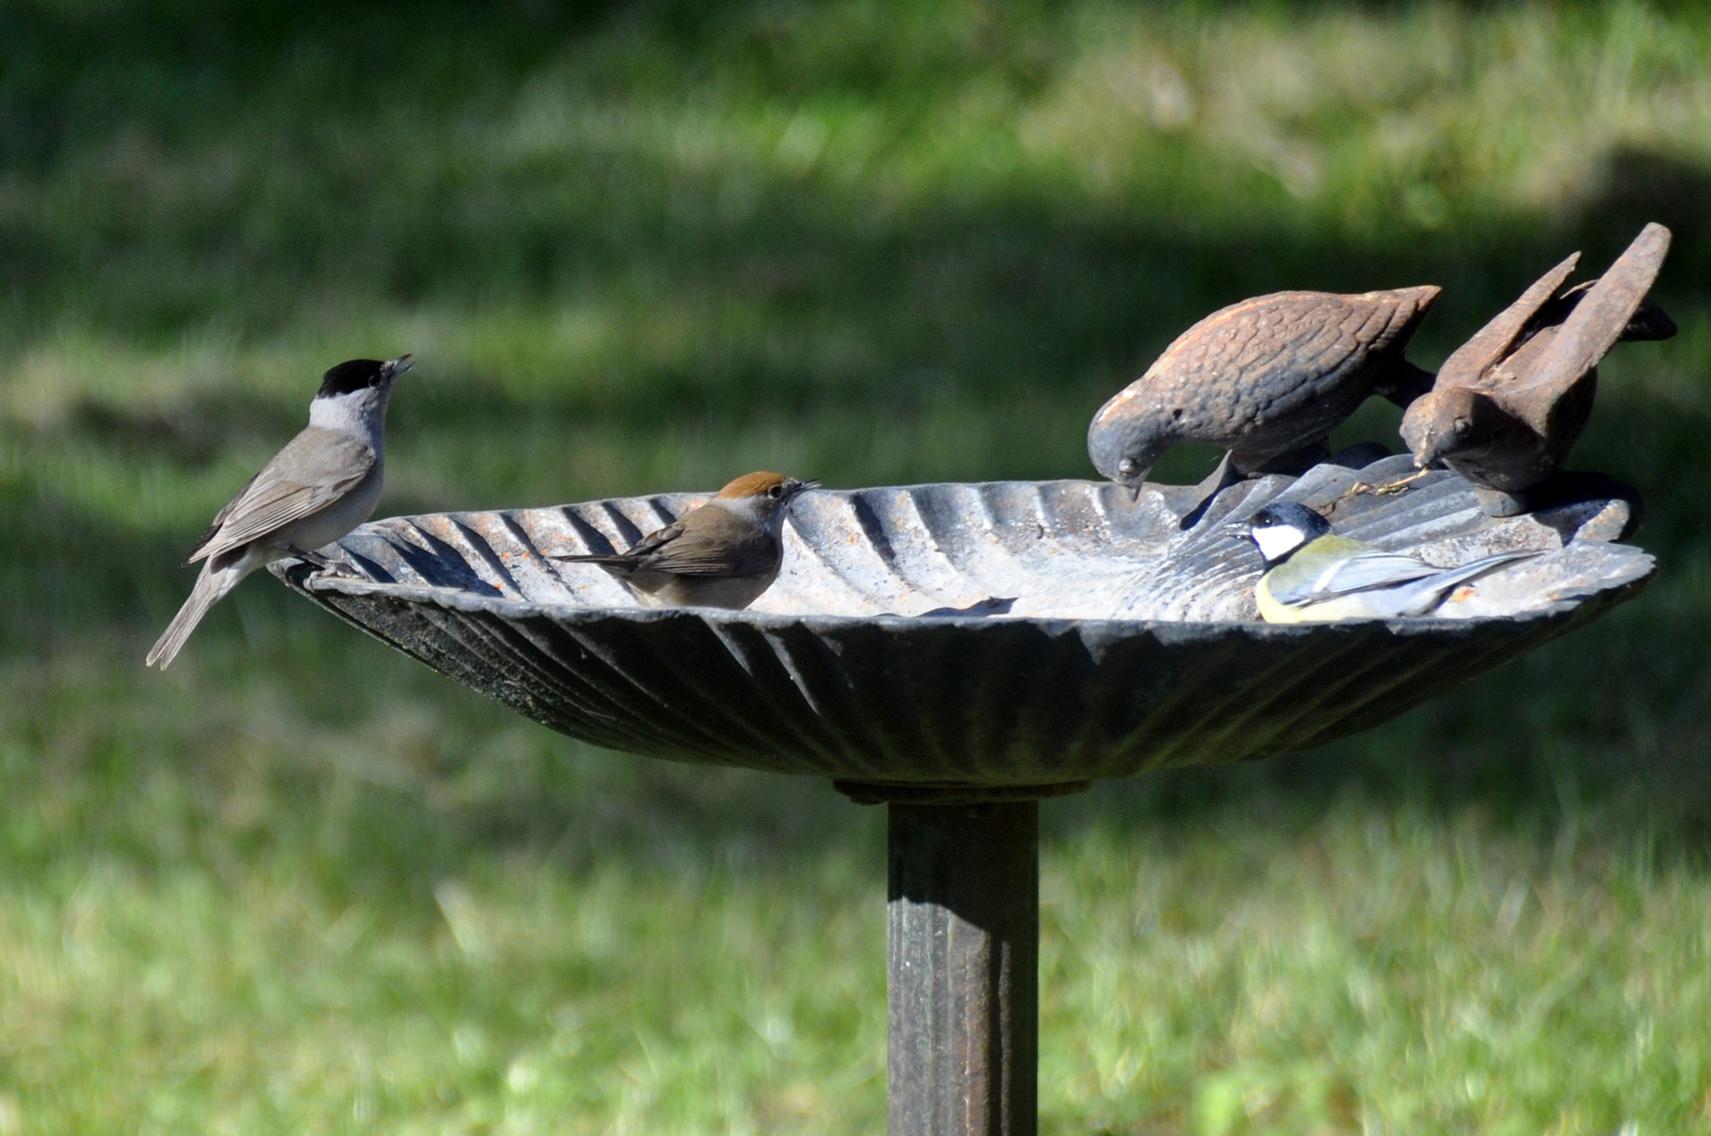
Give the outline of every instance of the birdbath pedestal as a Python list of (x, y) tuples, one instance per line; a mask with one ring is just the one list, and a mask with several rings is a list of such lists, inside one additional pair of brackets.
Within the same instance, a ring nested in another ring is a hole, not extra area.
[[(1037, 1091), (1038, 799), (1084, 788), (1095, 779), (1300, 750), (1374, 725), (1592, 618), (1638, 590), (1654, 569), (1649, 555), (1617, 541), (1629, 525), (1633, 494), (1594, 476), (1573, 484), (1557, 506), (1522, 517), (1487, 518), (1464, 481), (1437, 473), (1392, 496), (1364, 492), (1410, 471), (1405, 457), (1363, 463), (1349, 454), (1295, 479), (1270, 477), (1233, 486), (1200, 511), (1186, 490), (1150, 489), (1138, 498), (1103, 482), (944, 484), (811, 493), (794, 506), (781, 579), (748, 610), (642, 609), (602, 571), (548, 557), (624, 547), (701, 500), (685, 493), (545, 508), (400, 517), (364, 525), (334, 549), (345, 573), (319, 573), (297, 560), (273, 566), (286, 584), (374, 636), (552, 728), (601, 746), (667, 759), (827, 777), (856, 801), (885, 804), (889, 814), (889, 1124), (893, 1135), (1035, 1132)], [(1530, 547), (1542, 553), (1483, 579), (1431, 618), (1280, 627), (1256, 622), (1251, 596), (1260, 561), (1242, 535), (1246, 516), (1277, 498), (1321, 506), (1346, 534), (1449, 565), (1489, 552)]]

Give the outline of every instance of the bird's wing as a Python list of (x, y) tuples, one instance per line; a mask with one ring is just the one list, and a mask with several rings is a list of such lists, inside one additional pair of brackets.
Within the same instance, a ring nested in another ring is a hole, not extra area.
[(1427, 577), (1440, 570), (1412, 556), (1373, 551), (1340, 560), (1313, 574), (1273, 572), (1269, 585), (1273, 598), (1283, 605), (1296, 606), (1321, 602), (1352, 594), (1396, 586)]
[(619, 569), (634, 569), (645, 563), (652, 554), (676, 538), (684, 529), (680, 520), (645, 535), (625, 552), (584, 554), (554, 555), (550, 559), (574, 563), (591, 563)]
[[(1198, 430), (1228, 431), (1256, 418), (1270, 420), (1313, 404), (1343, 383), (1351, 372), (1382, 356), (1398, 355), (1440, 290), (1432, 285), (1355, 295), (1291, 291), (1244, 300), (1209, 315), (1174, 340), (1141, 377), (1118, 395), (1102, 416), (1132, 405), (1179, 407), (1185, 437)], [(1238, 398), (1223, 376), (1241, 375), (1246, 396)]]
[(622, 555), (622, 559), (629, 561), (638, 561), (656, 556), (663, 549), (679, 538), (684, 531), (684, 524), (680, 520), (652, 532), (641, 538)]
[(1439, 290), (1433, 286), (1354, 295), (1283, 293), (1261, 299), (1250, 317), (1256, 325), (1231, 360), (1243, 373), (1255, 376), (1251, 383), (1259, 390), (1269, 381), (1280, 388), (1272, 412), (1283, 406), (1315, 400), (1339, 385), (1351, 370), (1365, 366), (1370, 359), (1395, 351), (1398, 355)]
[(198, 554), (212, 541), (230, 515), (260, 475), (258, 470), (246, 483), (240, 491), (219, 510), (208, 527), (197, 540), (182, 562), (182, 566), (189, 566), (201, 558)]
[(671, 527), (677, 530), (671, 536), (656, 543), (643, 559), (642, 564), (648, 569), (683, 576), (746, 576), (763, 574), (776, 566), (776, 561), (767, 553), (768, 543), (761, 533), (755, 538), (734, 543), (684, 527), (680, 523)]
[(1670, 244), (1670, 230), (1654, 223), (1648, 224), (1605, 274), (1583, 294), (1538, 359), (1524, 369), (1518, 366), (1501, 387), (1501, 398), (1512, 412), (1538, 430), (1543, 431), (1555, 401), (1588, 374), (1623, 335), (1657, 275)]
[(214, 528), (202, 538), (186, 563), (218, 556), (331, 505), (357, 486), (374, 468), (378, 457), (368, 443), (347, 434), (310, 427), (299, 433), (218, 514)]
[(1527, 288), (1520, 296), (1445, 360), (1439, 369), (1436, 388), (1477, 385), (1478, 381), (1493, 365), (1506, 356), (1556, 294), (1578, 263), (1580, 254), (1576, 251)]

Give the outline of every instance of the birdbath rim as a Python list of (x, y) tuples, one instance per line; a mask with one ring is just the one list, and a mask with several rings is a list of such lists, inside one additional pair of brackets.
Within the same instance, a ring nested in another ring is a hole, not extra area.
[(1246, 637), (1280, 639), (1333, 636), (1354, 629), (1380, 627), (1392, 635), (1453, 635), (1494, 623), (1549, 622), (1568, 617), (1592, 599), (1609, 600), (1628, 597), (1651, 582), (1656, 570), (1655, 556), (1636, 550), (1633, 575), (1604, 585), (1594, 594), (1563, 598), (1523, 612), (1447, 617), (1434, 614), (1399, 618), (1275, 624), (1256, 617), (1237, 619), (1104, 618), (878, 612), (870, 615), (740, 610), (690, 606), (651, 608), (618, 605), (593, 606), (571, 602), (534, 602), (440, 586), (353, 579), (320, 573), (301, 560), (280, 561), (274, 572), (291, 587), (305, 593), (332, 593), (355, 597), (384, 597), (467, 613), (481, 612), (508, 617), (545, 616), (561, 623), (602, 623), (613, 621), (646, 625), (683, 620), (774, 629), (801, 627), (831, 630), (877, 625), (894, 631), (930, 633), (947, 628), (977, 633), (1008, 624), (1029, 624), (1049, 633), (1076, 630), (1088, 636), (1154, 634), (1183, 639), (1214, 637), (1224, 633)]
[[(557, 730), (605, 747), (671, 759), (824, 776), (847, 783), (1008, 788), (1065, 784), (1174, 766), (1243, 760), (1315, 745), (1385, 720), (1631, 597), (1656, 570), (1649, 553), (1608, 539), (1627, 526), (1627, 504), (1597, 495), (1553, 516), (1490, 519), (1461, 479), (1436, 473), (1398, 497), (1348, 495), (1347, 486), (1395, 476), (1396, 457), (1373, 462), (1323, 465), (1296, 479), (1274, 476), (1228, 488), (1183, 528), (1183, 491), (1168, 489), (1130, 504), (1126, 489), (1088, 481), (941, 483), (816, 492), (795, 506), (780, 581), (750, 610), (625, 607), (625, 592), (596, 568), (551, 560), (559, 552), (606, 551), (673, 519), (699, 495), (671, 494), (531, 509), (430, 514), (371, 522), (338, 543), (335, 557), (368, 579), (315, 574), (299, 561), (272, 566), (286, 585), (400, 650)], [(1281, 498), (1336, 502), (1339, 527), (1377, 543), (1434, 549), (1452, 561), (1517, 546), (1546, 552), (1483, 581), (1455, 616), (1277, 626), (1252, 618), (1252, 585), (1260, 567), (1251, 543), (1231, 539), (1260, 504)]]

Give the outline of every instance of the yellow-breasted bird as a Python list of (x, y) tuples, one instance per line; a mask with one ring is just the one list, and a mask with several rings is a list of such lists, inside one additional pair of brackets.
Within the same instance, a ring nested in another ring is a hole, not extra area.
[(1256, 599), (1262, 619), (1274, 623), (1324, 622), (1355, 619), (1387, 619), (1428, 614), (1439, 606), (1456, 587), (1507, 564), (1539, 554), (1533, 551), (1500, 553), (1454, 567), (1434, 566), (1408, 554), (1388, 552), (1334, 532), (1328, 521), (1307, 506), (1293, 502), (1274, 502), (1258, 510), (1249, 521), (1248, 537), (1257, 545), (1266, 567), (1256, 586)]

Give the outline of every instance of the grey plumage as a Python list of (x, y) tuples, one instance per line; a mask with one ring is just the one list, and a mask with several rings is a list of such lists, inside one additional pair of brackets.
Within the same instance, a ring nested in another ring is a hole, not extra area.
[(310, 409), (310, 424), (290, 440), (216, 515), (183, 563), (203, 565), (190, 595), (146, 656), (145, 664), (166, 669), (210, 607), (258, 567), (289, 555), (305, 556), (347, 534), (372, 514), (383, 486), (383, 420), (393, 381), (413, 365), (411, 356), (386, 361), (354, 360), (329, 370)]

